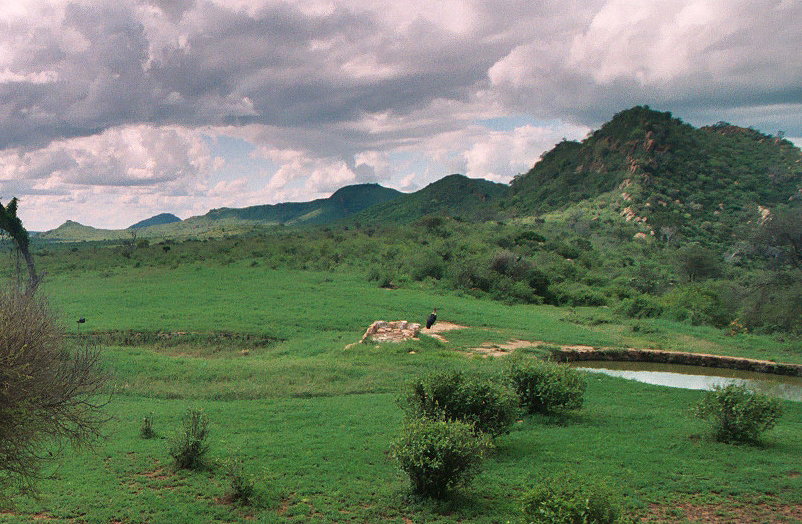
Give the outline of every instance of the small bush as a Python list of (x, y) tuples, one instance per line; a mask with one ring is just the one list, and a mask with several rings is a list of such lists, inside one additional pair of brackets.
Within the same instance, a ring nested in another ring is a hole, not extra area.
[(447, 421), (442, 419), (416, 418), (408, 420), (402, 431), (401, 436), (392, 444), (391, 451), (401, 468), (409, 477), (412, 490), (415, 494), (437, 498), (443, 498), (457, 486), (466, 484), (473, 477), (481, 462), (484, 442), (476, 436), (472, 425), (459, 421)]
[(519, 395), (522, 406), (530, 413), (551, 413), (581, 408), (586, 387), (586, 382), (581, 373), (566, 365), (539, 360), (516, 360), (510, 364), (506, 371), (506, 375)]
[(152, 413), (144, 417), (142, 424), (140, 428), (140, 437), (144, 439), (150, 439), (158, 436), (152, 426)]
[(472, 424), (477, 431), (493, 437), (509, 432), (510, 428), (517, 418), (519, 401), (517, 395), (508, 385), (495, 382), (481, 377), (467, 375), (458, 371), (446, 371), (427, 375), (414, 381), (408, 385), (406, 396), (402, 400), (402, 407), (413, 417), (442, 418), (449, 421), (456, 420)]
[(761, 433), (774, 427), (782, 413), (781, 406), (778, 399), (755, 393), (744, 386), (735, 384), (730, 384), (726, 386), (717, 386), (705, 396), (701, 403), (696, 408), (696, 415), (700, 418), (712, 421), (713, 425), (714, 437), (721, 442), (757, 442)]
[(200, 469), (205, 465), (204, 458), (210, 447), (206, 441), (209, 433), (207, 416), (203, 410), (189, 409), (184, 416), (182, 429), (177, 431), (170, 440), (169, 453), (174, 459), (177, 467), (185, 469)]
[(250, 504), (256, 491), (255, 484), (253, 478), (247, 474), (243, 461), (240, 456), (233, 456), (225, 462), (226, 473), (230, 482), (230, 489), (227, 495), (231, 501), (238, 502), (244, 505)]
[(613, 524), (621, 521), (621, 510), (610, 490), (601, 484), (580, 480), (571, 474), (548, 479), (540, 483), (523, 497), (523, 511), (528, 522), (548, 524)]

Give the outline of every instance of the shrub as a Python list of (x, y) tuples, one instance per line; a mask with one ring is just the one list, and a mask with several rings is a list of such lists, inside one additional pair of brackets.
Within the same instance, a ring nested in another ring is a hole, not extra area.
[(507, 385), (476, 376), (470, 376), (458, 371), (446, 371), (427, 375), (416, 380), (408, 385), (406, 397), (402, 399), (403, 406), (411, 417), (443, 418), (448, 421), (458, 420), (473, 425), (476, 431), (494, 437), (507, 432), (517, 418), (519, 401), (514, 391)]
[(782, 412), (779, 400), (765, 395), (755, 393), (744, 386), (736, 384), (730, 384), (725, 386), (717, 386), (705, 396), (701, 403), (696, 408), (696, 415), (700, 418), (712, 421), (714, 436), (719, 442), (757, 442), (761, 433), (774, 427)]
[(523, 497), (523, 511), (528, 522), (548, 524), (612, 524), (621, 521), (621, 510), (610, 490), (599, 483), (582, 481), (571, 474), (543, 480)]
[(715, 283), (709, 281), (699, 284), (691, 284), (678, 287), (670, 291), (661, 297), (660, 301), (665, 307), (664, 311), (673, 318), (680, 321), (690, 321), (693, 325), (710, 324), (720, 328), (730, 323), (734, 317), (735, 309), (738, 302), (731, 297), (733, 291), (724, 283)]
[(176, 431), (169, 443), (169, 452), (175, 461), (177, 467), (185, 469), (200, 469), (205, 465), (204, 460), (205, 455), (209, 450), (209, 446), (206, 442), (209, 433), (208, 426), (208, 418), (203, 410), (193, 409), (188, 409), (183, 418), (183, 428)]
[(449, 421), (442, 419), (432, 419), (423, 417), (407, 420), (400, 436), (392, 445), (391, 452), (400, 467), (409, 477), (412, 490), (416, 494), (438, 498), (443, 498), (457, 486), (466, 484), (476, 472), (481, 462), (484, 442), (476, 436), (472, 425), (459, 421)]
[(561, 411), (581, 408), (586, 387), (586, 381), (580, 372), (566, 365), (539, 360), (529, 360), (525, 362), (520, 359), (512, 362), (506, 371), (506, 375), (519, 395), (520, 402), (529, 413), (552, 413)]
[(229, 479), (230, 487), (227, 497), (232, 501), (238, 502), (244, 505), (249, 505), (256, 491), (255, 484), (252, 477), (247, 475), (242, 458), (238, 456), (232, 456), (225, 462), (226, 473)]
[(562, 282), (551, 287), (555, 297), (556, 303), (560, 305), (575, 306), (602, 306), (606, 304), (606, 298), (602, 293), (585, 284), (578, 282)]
[(619, 304), (616, 309), (618, 313), (630, 318), (648, 318), (657, 317), (662, 314), (662, 306), (652, 299), (643, 295), (622, 300)]
[(156, 433), (152, 426), (152, 413), (144, 417), (142, 424), (140, 428), (140, 437), (144, 439), (148, 439), (156, 437)]
[(102, 409), (107, 401), (101, 395), (105, 387), (106, 376), (101, 373), (101, 355), (97, 348), (88, 346), (73, 348), (69, 346), (63, 330), (44, 299), (13, 289), (0, 289), (0, 500), (7, 486), (15, 486), (24, 492), (35, 492), (41, 469), (50, 457), (58, 457), (58, 450), (66, 439), (77, 445), (89, 443), (99, 435), (106, 418)]

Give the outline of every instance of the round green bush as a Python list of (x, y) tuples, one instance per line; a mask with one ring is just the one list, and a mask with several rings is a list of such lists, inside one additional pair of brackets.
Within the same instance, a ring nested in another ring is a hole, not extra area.
[(590, 481), (583, 481), (572, 475), (565, 475), (546, 479), (538, 484), (523, 497), (523, 511), (528, 522), (541, 524), (613, 524), (621, 521), (621, 511), (611, 491), (601, 484)]
[(530, 413), (553, 413), (568, 410), (581, 409), (587, 384), (582, 374), (578, 371), (564, 364), (534, 359), (517, 359), (512, 362), (504, 373), (519, 395), (521, 405)]
[(436, 498), (443, 498), (456, 487), (469, 481), (480, 465), (484, 446), (483, 440), (477, 437), (472, 425), (464, 422), (425, 418), (408, 419), (401, 434), (391, 447), (392, 456), (398, 461), (400, 467), (409, 477), (412, 490), (415, 494)]
[(408, 384), (405, 395), (400, 401), (409, 416), (461, 421), (473, 425), (476, 431), (494, 437), (508, 432), (517, 419), (519, 412), (519, 397), (509, 385), (478, 376), (456, 371), (446, 371), (429, 374), (419, 378)]
[(730, 384), (725, 386), (715, 386), (713, 390), (708, 393), (696, 408), (696, 415), (700, 418), (712, 421), (715, 440), (722, 442), (758, 442), (761, 433), (774, 427), (782, 413), (781, 406), (778, 399), (756, 393), (741, 385), (735, 384)]

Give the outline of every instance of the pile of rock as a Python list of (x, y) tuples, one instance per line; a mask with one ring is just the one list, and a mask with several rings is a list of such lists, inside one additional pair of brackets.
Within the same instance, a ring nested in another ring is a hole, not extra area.
[(399, 342), (410, 339), (417, 338), (421, 329), (420, 323), (410, 323), (407, 321), (374, 321), (362, 337), (361, 343), (366, 343)]

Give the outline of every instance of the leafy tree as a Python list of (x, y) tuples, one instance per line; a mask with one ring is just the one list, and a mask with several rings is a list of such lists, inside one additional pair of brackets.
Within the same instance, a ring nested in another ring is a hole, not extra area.
[(27, 230), (23, 227), (22, 222), (17, 216), (18, 199), (12, 198), (8, 205), (4, 206), (0, 202), (0, 230), (4, 231), (13, 239), (25, 261), (29, 272), (29, 280), (27, 286), (27, 294), (33, 294), (41, 281), (41, 276), (37, 273), (29, 247), (30, 243), (30, 238)]
[(46, 459), (56, 456), (62, 443), (67, 440), (79, 445), (88, 443), (99, 435), (104, 416), (101, 409), (105, 403), (99, 396), (106, 379), (100, 372), (100, 356), (98, 350), (88, 347), (71, 350), (67, 345), (62, 329), (44, 300), (32, 294), (13, 289), (0, 290), (0, 488), (15, 486), (24, 492), (35, 491), (35, 482), (40, 476), (41, 468)]
[(795, 268), (802, 269), (802, 206), (794, 209), (775, 211), (762, 225), (752, 239), (756, 245), (781, 263), (786, 262)]

